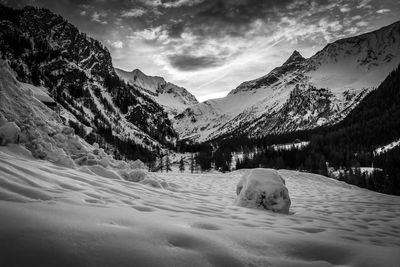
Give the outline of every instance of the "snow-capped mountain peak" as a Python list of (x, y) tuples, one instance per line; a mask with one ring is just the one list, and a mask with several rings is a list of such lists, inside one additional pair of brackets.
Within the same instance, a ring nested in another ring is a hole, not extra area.
[(211, 100), (194, 106), (175, 117), (174, 125), (181, 137), (198, 141), (204, 141), (217, 137), (244, 133), (253, 136), (258, 136), (273, 133), (279, 133), (312, 128), (326, 124), (333, 124), (344, 118), (362, 99), (369, 92), (377, 87), (393, 69), (399, 65), (400, 61), (400, 21), (369, 33), (340, 40), (327, 45), (313, 56), (306, 59), (296, 50), (284, 63), (266, 75), (253, 80), (244, 82), (223, 98)]
[(133, 71), (129, 72), (116, 68), (115, 69), (117, 73), (125, 82), (130, 83), (140, 88), (141, 89), (146, 90), (147, 93), (153, 94), (157, 94), (166, 83), (166, 82), (163, 77), (153, 76), (149, 76), (145, 74), (140, 70), (138, 69), (134, 69)]
[(285, 62), (283, 65), (288, 65), (294, 63), (298, 63), (306, 59), (296, 50), (292, 53), (292, 54)]
[(115, 69), (117, 73), (124, 81), (137, 87), (147, 94), (151, 97), (162, 106), (172, 115), (176, 115), (176, 114), (193, 105), (198, 103), (197, 99), (189, 92), (184, 88), (176, 85), (172, 83), (168, 82), (163, 78), (158, 76), (151, 76), (144, 74), (140, 69), (134, 69), (133, 71), (129, 72), (116, 68)]

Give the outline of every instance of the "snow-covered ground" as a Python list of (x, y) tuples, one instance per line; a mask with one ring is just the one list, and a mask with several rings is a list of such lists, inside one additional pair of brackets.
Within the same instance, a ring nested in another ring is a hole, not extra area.
[(303, 142), (290, 143), (284, 144), (280, 144), (272, 145), (271, 147), (275, 150), (288, 150), (297, 149), (301, 149), (309, 145), (310, 142), (308, 141), (301, 141)]
[(166, 180), (160, 188), (119, 179), (104, 171), (93, 173), (96, 165), (74, 169), (32, 158), (27, 150), (14, 144), (0, 149), (0, 266), (212, 266), (397, 266), (400, 261), (400, 198), (377, 193), (351, 186), (338, 181), (317, 175), (280, 169), (279, 174), (285, 179), (292, 203), (289, 215), (274, 213), (264, 210), (235, 206), (236, 186), (246, 169), (225, 174), (215, 173), (194, 174), (173, 172), (149, 175), (158, 180)]

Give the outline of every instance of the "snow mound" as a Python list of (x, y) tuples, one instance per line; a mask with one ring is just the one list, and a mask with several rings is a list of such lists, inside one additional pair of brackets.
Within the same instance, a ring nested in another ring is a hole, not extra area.
[(146, 167), (146, 166), (143, 162), (138, 159), (139, 160), (136, 160), (130, 163), (130, 168), (135, 169), (145, 169)]
[(145, 171), (141, 169), (135, 169), (128, 173), (123, 173), (122, 175), (125, 180), (135, 182), (139, 182), (145, 179), (147, 175)]
[(291, 203), (288, 191), (285, 185), (285, 180), (280, 176), (276, 170), (259, 168), (260, 169), (254, 169), (243, 175), (243, 176), (237, 185), (236, 191), (237, 195), (236, 204), (240, 206), (249, 207), (262, 208), (276, 212), (288, 214)]

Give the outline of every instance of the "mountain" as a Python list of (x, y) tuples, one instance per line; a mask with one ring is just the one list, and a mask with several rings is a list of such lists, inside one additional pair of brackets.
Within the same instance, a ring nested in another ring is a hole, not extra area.
[[(353, 110), (341, 121), (333, 125), (320, 127), (312, 130), (273, 135), (268, 135), (262, 138), (250, 138), (246, 136), (214, 140), (213, 147), (219, 147), (214, 155), (225, 152), (225, 158), (230, 159), (231, 155), (226, 153), (233, 151), (240, 155), (235, 161), (236, 168), (255, 168), (260, 166), (268, 168), (301, 170), (326, 175), (368, 189), (388, 194), (400, 195), (400, 119), (400, 64), (396, 69), (390, 73), (378, 87), (367, 94)], [(305, 141), (300, 143), (299, 139)]]
[(266, 75), (257, 79), (242, 83), (225, 97), (206, 101), (195, 105), (187, 109), (175, 117), (174, 126), (181, 138), (199, 141), (209, 140), (217, 137), (244, 134), (251, 136), (258, 136), (274, 133), (282, 133), (297, 130), (310, 129), (323, 125), (330, 125), (342, 120), (360, 101), (369, 92), (377, 87), (385, 78), (400, 62), (400, 21), (378, 30), (331, 43), (310, 58), (306, 59), (301, 56), (299, 52), (295, 51), (282, 66), (276, 68)]
[(0, 5), (0, 56), (7, 61), (15, 73), (18, 80), (26, 84), (36, 86), (56, 102), (56, 108), (66, 124), (72, 125), (80, 135), (91, 142), (97, 142), (107, 147), (114, 147), (121, 156), (138, 157), (139, 150), (146, 151), (155, 151), (166, 146), (173, 145), (177, 136), (166, 113), (160, 105), (134, 85), (126, 85), (117, 75), (114, 69), (109, 51), (99, 42), (83, 34), (74, 26), (60, 16), (54, 14), (48, 10), (30, 7), (17, 10)]
[(128, 72), (117, 68), (115, 70), (119, 77), (126, 82), (135, 86), (140, 89), (154, 99), (158, 103), (165, 108), (166, 111), (172, 115), (176, 115), (191, 106), (198, 103), (197, 99), (189, 92), (184, 88), (168, 82), (166, 82), (164, 78), (156, 76), (148, 76), (138, 69), (133, 70), (132, 72)]

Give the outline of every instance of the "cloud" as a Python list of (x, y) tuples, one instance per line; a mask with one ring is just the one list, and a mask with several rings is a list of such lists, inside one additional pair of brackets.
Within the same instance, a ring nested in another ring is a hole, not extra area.
[[(266, 0), (127, 0), (120, 1), (114, 0), (65, 0), (61, 1), (43, 0), (35, 0), (34, 5), (47, 8), (69, 20), (84, 32), (107, 45), (110, 49), (115, 66), (127, 69), (139, 68), (148, 74), (163, 76), (170, 81), (190, 89), (194, 89), (193, 93), (203, 99), (209, 96), (218, 96), (232, 89), (245, 80), (253, 79), (264, 75), (273, 68), (282, 64), (295, 49), (300, 51), (305, 57), (310, 56), (332, 41), (386, 25), (398, 20), (396, 16), (400, 11), (400, 6), (393, 0)], [(10, 6), (20, 7), (26, 4), (32, 4), (32, 0), (8, 0)]]
[(122, 17), (140, 17), (147, 13), (148, 12), (144, 9), (140, 8), (135, 8), (137, 9), (131, 9), (128, 11), (122, 11), (121, 16)]
[(358, 32), (359, 29), (356, 27), (352, 27), (347, 29), (344, 31), (348, 34), (352, 35)]
[(162, 42), (166, 40), (168, 38), (167, 31), (166, 31), (164, 26), (159, 26), (157, 27), (149, 28), (134, 32), (133, 35), (132, 35), (127, 38), (133, 39), (133, 40), (138, 38), (141, 39), (148, 41), (158, 41)]
[(168, 59), (171, 65), (181, 71), (192, 71), (207, 68), (218, 66), (220, 66), (224, 61), (221, 59), (217, 57), (211, 56), (195, 56), (183, 54), (179, 55), (172, 55), (168, 57)]
[(106, 24), (109, 23), (105, 20), (102, 20), (101, 17), (106, 17), (107, 15), (107, 14), (103, 12), (100, 13), (96, 11), (94, 12), (93, 12), (91, 17), (92, 21), (94, 21), (102, 24)]
[(368, 4), (372, 1), (370, 0), (361, 0), (359, 4), (357, 6), (358, 9), (365, 8), (369, 8), (372, 7)]
[(146, 6), (151, 7), (155, 7), (172, 8), (176, 8), (184, 6), (193, 6), (201, 3), (205, 1), (206, 0), (138, 0), (138, 2)]
[(360, 21), (355, 24), (360, 27), (367, 26), (368, 26), (369, 23), (365, 21)]
[(199, 4), (205, 1), (203, 0), (171, 0), (173, 1), (168, 1), (163, 3), (162, 6), (166, 8), (174, 8), (184, 6), (191, 6)]
[(349, 5), (345, 4), (347, 5), (342, 5), (344, 6), (340, 7), (340, 11), (343, 13), (345, 13), (351, 11), (351, 7), (350, 9)]
[(379, 9), (381, 10), (377, 10), (376, 13), (380, 14), (384, 14), (385, 13), (390, 12), (390, 9)]
[(162, 5), (162, 1), (160, 0), (141, 0), (137, 1), (139, 2), (146, 6), (153, 7), (161, 6)]
[(106, 43), (110, 45), (111, 47), (115, 48), (120, 49), (124, 47), (124, 43), (120, 40), (114, 41), (107, 40)]

